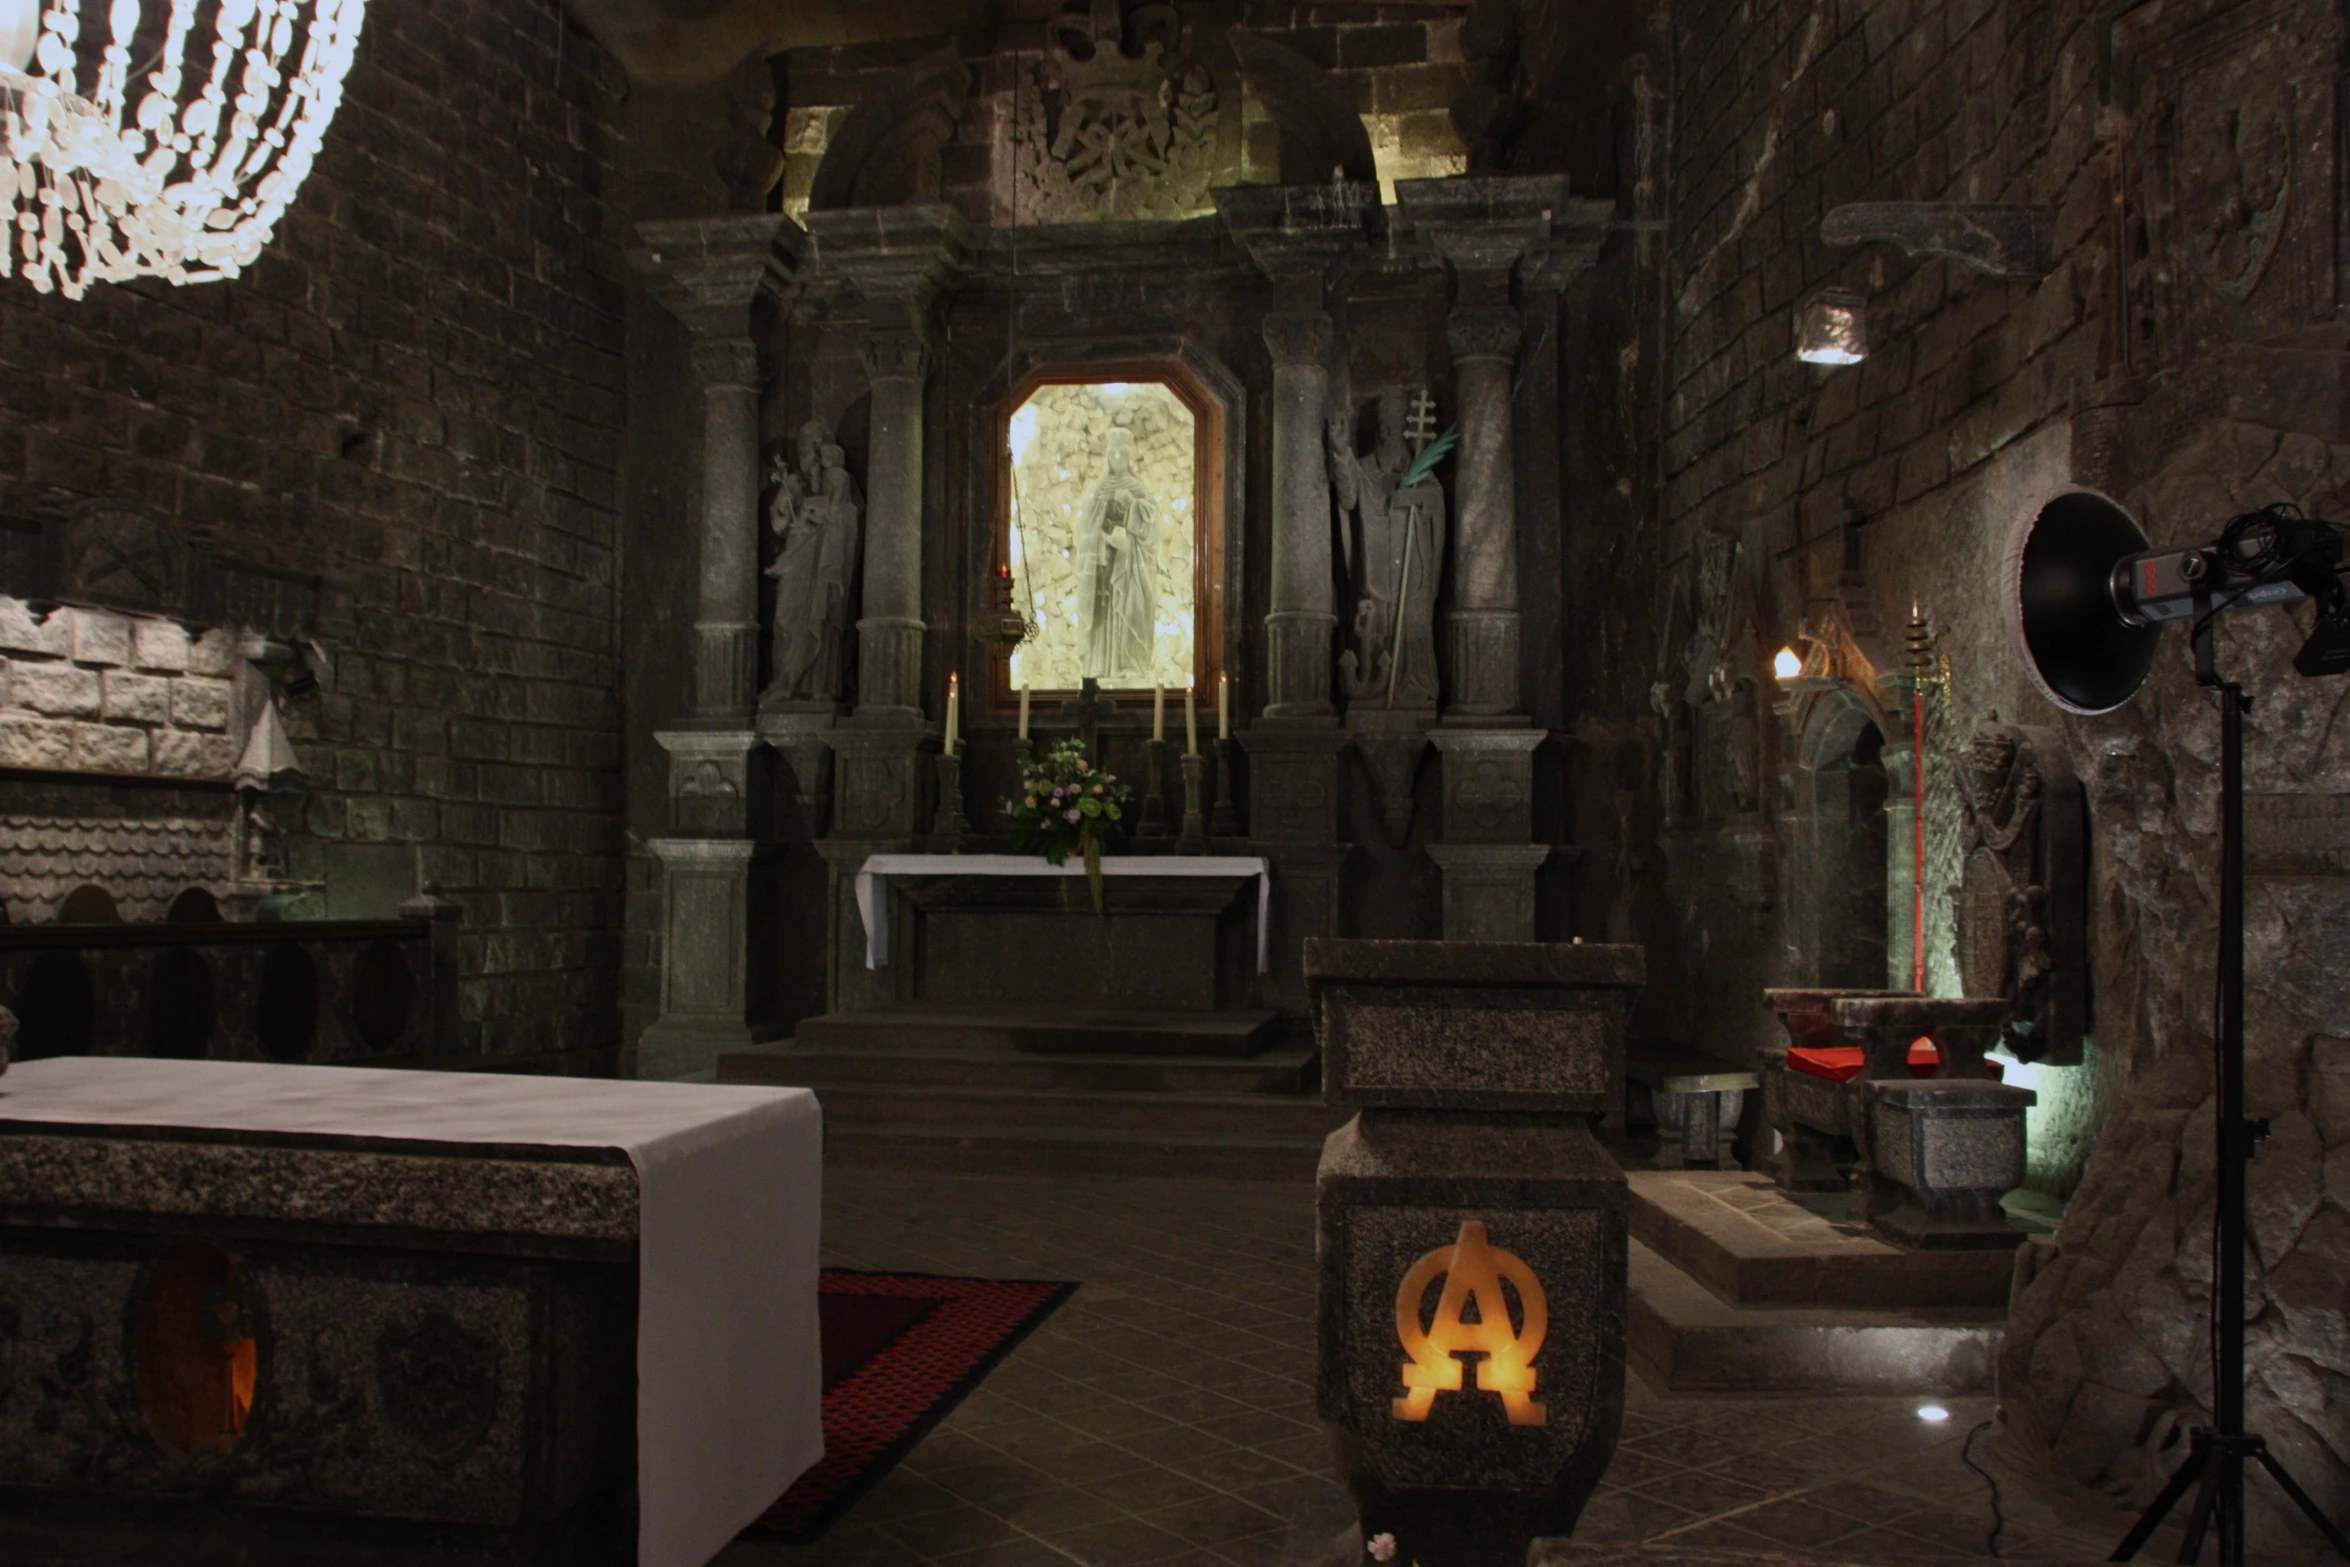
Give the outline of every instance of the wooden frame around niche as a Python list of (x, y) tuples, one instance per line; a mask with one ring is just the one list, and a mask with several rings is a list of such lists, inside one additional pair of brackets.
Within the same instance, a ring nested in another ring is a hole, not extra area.
[[(1193, 516), (1195, 529), (1193, 675), (1205, 722), (1212, 723), (1218, 678), (1224, 671), (1228, 408), (1187, 364), (1172, 358), (1054, 361), (1031, 368), (996, 405), (989, 426), (994, 458), (986, 607), (993, 606), (993, 580), (1009, 562), (1011, 491), (1010, 420), (1035, 392), (1047, 386), (1147, 381), (1167, 386), (1194, 416)], [(1017, 714), (1019, 693), (1010, 680), (1010, 657), (990, 657), (987, 710), (993, 714)], [(1033, 688), (1032, 701), (1077, 696), (1076, 687)], [(1104, 695), (1147, 695), (1149, 687), (1104, 687)], [(1179, 707), (1180, 692), (1171, 692), (1171, 701)]]

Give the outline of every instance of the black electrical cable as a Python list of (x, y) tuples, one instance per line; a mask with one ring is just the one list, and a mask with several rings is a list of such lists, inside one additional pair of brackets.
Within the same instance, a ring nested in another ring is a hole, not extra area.
[(2004, 1558), (2000, 1543), (2005, 1526), (2000, 1487), (1995, 1477), (1987, 1470), (1976, 1464), (1971, 1457), (1971, 1445), (1981, 1433), (1992, 1428), (1995, 1421), (1986, 1419), (1970, 1430), (1962, 1445), (1961, 1457), (1962, 1463), (1984, 1480), (1990, 1491), (1992, 1519), (1992, 1527), (1986, 1542), (1988, 1554), (1994, 1558)]

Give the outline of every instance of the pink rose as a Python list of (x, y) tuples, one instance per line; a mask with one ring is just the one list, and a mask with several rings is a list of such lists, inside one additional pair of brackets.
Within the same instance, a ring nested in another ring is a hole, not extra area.
[(1391, 1561), (1397, 1553), (1397, 1544), (1393, 1534), (1384, 1532), (1372, 1537), (1366, 1547), (1369, 1555), (1375, 1560), (1383, 1563)]
[(1074, 808), (1063, 813), (1067, 821), (1071, 823), (1081, 822), (1082, 813)]

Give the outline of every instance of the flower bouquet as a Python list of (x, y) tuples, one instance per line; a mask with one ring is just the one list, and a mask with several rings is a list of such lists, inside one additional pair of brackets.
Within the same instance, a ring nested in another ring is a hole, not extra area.
[(1081, 742), (1071, 737), (1055, 744), (1038, 757), (1021, 764), (1020, 797), (1003, 801), (1003, 811), (1011, 819), (1014, 847), (1042, 854), (1049, 864), (1062, 865), (1073, 851), (1082, 855), (1097, 915), (1104, 911), (1100, 858), (1104, 848), (1126, 837), (1125, 817), (1132, 800), (1132, 789), (1087, 760)]

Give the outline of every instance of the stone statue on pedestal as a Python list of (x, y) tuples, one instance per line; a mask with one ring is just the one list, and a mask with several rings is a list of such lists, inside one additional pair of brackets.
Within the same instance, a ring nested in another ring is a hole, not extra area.
[(861, 498), (854, 480), (845, 469), (845, 455), (822, 420), (810, 420), (799, 430), (799, 469), (796, 473), (778, 456), (772, 476), (776, 485), (768, 522), (781, 541), (777, 558), (765, 572), (776, 584), (770, 681), (763, 700), (836, 702), (842, 699), (844, 646), (853, 624), (848, 600), (859, 564)]
[(1132, 431), (1118, 426), (1107, 434), (1104, 473), (1084, 499), (1076, 527), (1073, 555), (1077, 578), (1077, 606), (1084, 676), (1112, 686), (1151, 684), (1156, 642), (1156, 558), (1158, 505), (1134, 470)]
[(1414, 399), (1407, 417), (1405, 388), (1391, 385), (1380, 394), (1380, 441), (1371, 455), (1356, 455), (1349, 415), (1334, 412), (1328, 421), (1329, 465), (1335, 501), (1354, 521), (1340, 530), (1350, 570), (1361, 585), (1352, 627), (1356, 646), (1340, 655), (1342, 682), (1349, 697), (1384, 708), (1433, 709), (1439, 700), (1433, 613), (1445, 543), (1446, 503), (1438, 481), (1416, 461), (1431, 444), (1434, 411), (1424, 391)]

